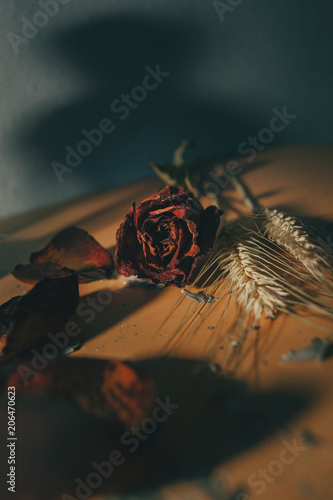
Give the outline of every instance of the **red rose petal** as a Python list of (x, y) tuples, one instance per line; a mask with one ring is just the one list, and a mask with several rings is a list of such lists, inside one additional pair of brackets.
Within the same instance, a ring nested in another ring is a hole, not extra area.
[(72, 275), (74, 272), (57, 264), (50, 262), (44, 262), (46, 263), (29, 264), (23, 265), (21, 264), (16, 267), (12, 273), (14, 277), (23, 282), (30, 284), (34, 284), (46, 278), (52, 278), (54, 279), (61, 278)]
[(85, 230), (72, 226), (61, 231), (51, 240), (49, 244), (40, 251), (31, 254), (30, 259), (30, 263), (52, 262), (76, 271), (88, 271), (103, 268), (111, 274), (113, 269), (113, 258), (109, 251), (104, 248), (91, 236)]
[(154, 405), (155, 391), (153, 379), (125, 363), (112, 360), (104, 360), (77, 358), (61, 358), (50, 363), (42, 372), (38, 373), (35, 377), (31, 376), (28, 381), (22, 379), (16, 370), (7, 383), (11, 386), (15, 386), (18, 393), (49, 393), (64, 397), (73, 401), (86, 411), (108, 422), (126, 427), (136, 426), (149, 416)]
[(46, 277), (55, 278), (70, 275), (74, 271), (79, 273), (79, 281), (82, 283), (101, 279), (110, 278), (114, 269), (114, 265), (113, 258), (110, 252), (101, 246), (95, 239), (82, 229), (73, 226), (65, 229), (60, 232), (51, 240), (49, 244), (40, 251), (32, 253), (30, 257), (30, 264), (18, 266), (12, 273), (16, 278), (24, 282), (31, 283), (35, 283)]
[(46, 278), (38, 283), (26, 295), (17, 297), (6, 303), (0, 309), (0, 329), (2, 336), (6, 336), (2, 351), (3, 357), (10, 358), (16, 355), (22, 354), (27, 352), (47, 338), (47, 333), (61, 331), (64, 326), (70, 317), (74, 314), (79, 303), (78, 280), (77, 275), (72, 275), (64, 278), (54, 279)]
[(188, 283), (193, 270), (201, 258), (213, 245), (219, 225), (220, 214), (215, 206), (205, 210), (192, 194), (181, 189), (166, 187), (161, 191), (143, 201), (137, 208), (133, 207), (127, 215), (124, 222), (120, 227), (117, 233), (116, 254), (116, 263), (119, 273), (127, 276), (134, 274), (153, 283), (160, 283), (173, 284), (182, 288)]

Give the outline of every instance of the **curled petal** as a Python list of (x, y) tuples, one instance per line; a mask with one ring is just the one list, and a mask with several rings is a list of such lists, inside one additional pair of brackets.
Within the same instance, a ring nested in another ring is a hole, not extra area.
[(192, 272), (201, 258), (213, 245), (219, 225), (220, 214), (217, 208), (212, 206), (204, 210), (199, 201), (194, 198), (192, 194), (182, 189), (167, 187), (161, 191), (143, 201), (137, 208), (133, 205), (117, 232), (117, 237), (115, 261), (120, 274), (127, 276), (134, 275), (154, 283), (172, 284), (179, 287), (184, 287), (189, 282)]

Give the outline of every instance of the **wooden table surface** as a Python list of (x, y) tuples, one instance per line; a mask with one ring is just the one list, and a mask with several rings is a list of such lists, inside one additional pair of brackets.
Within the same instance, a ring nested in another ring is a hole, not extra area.
[[(260, 330), (253, 333), (246, 343), (247, 354), (238, 370), (229, 377), (223, 372), (232, 349), (230, 339), (225, 337), (228, 315), (222, 328), (216, 328), (222, 311), (217, 308), (199, 326), (180, 333), (181, 322), (194, 316), (196, 304), (187, 300), (180, 302), (181, 293), (175, 286), (162, 289), (124, 287), (124, 277), (80, 285), (81, 301), (95, 296), (97, 291), (107, 289), (113, 291), (112, 300), (89, 324), (83, 317), (77, 319), (82, 331), (83, 347), (71, 356), (133, 360), (154, 376), (164, 397), (169, 396), (178, 407), (152, 439), (152, 444), (131, 457), (126, 470), (100, 490), (98, 498), (120, 498), (117, 491), (130, 483), (154, 485), (155, 496), (139, 496), (134, 498), (188, 499), (281, 500), (320, 500), (333, 499), (333, 357), (321, 362), (280, 364), (281, 355), (293, 349), (309, 345), (313, 337), (326, 337), (333, 326), (323, 318), (315, 318), (314, 326), (282, 314), (275, 321), (263, 320)], [(45, 406), (35, 406), (23, 403), (17, 410), (19, 434), (18, 457), (19, 493), (8, 498), (45, 500), (62, 498), (81, 470), (86, 470), (93, 460), (115, 444), (103, 433), (106, 429), (80, 420), (70, 405), (49, 400)], [(134, 199), (138, 203), (161, 188), (160, 180), (150, 179), (83, 199), (0, 221), (0, 232), (9, 235), (0, 243), (0, 303), (28, 291), (30, 287), (16, 280), (9, 272), (19, 263), (26, 262), (31, 252), (43, 247), (57, 231), (72, 224), (84, 228), (106, 247), (114, 250), (116, 230)], [(284, 210), (301, 217), (321, 231), (324, 241), (333, 231), (332, 187), (333, 183), (333, 145), (315, 145), (266, 150), (251, 163), (241, 158), (242, 178), (263, 206)], [(226, 219), (236, 218), (245, 208), (229, 185), (225, 190)], [(5, 408), (2, 404), (1, 427), (5, 425)]]

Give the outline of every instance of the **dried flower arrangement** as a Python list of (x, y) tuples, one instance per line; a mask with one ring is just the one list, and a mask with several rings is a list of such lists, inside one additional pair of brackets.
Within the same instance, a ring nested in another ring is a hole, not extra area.
[[(167, 186), (159, 192), (144, 200), (137, 206), (133, 203), (116, 234), (115, 263), (110, 252), (82, 229), (73, 227), (65, 229), (55, 236), (45, 248), (31, 255), (29, 264), (17, 266), (12, 274), (18, 279), (36, 286), (24, 297), (15, 297), (0, 307), (0, 333), (1, 363), (26, 355), (31, 348), (43, 342), (52, 322), (62, 326), (74, 313), (79, 299), (78, 284), (112, 277), (115, 265), (119, 273), (129, 278), (127, 284), (173, 285), (181, 289), (182, 295), (175, 308), (187, 297), (193, 301), (191, 313), (174, 332), (167, 345), (185, 328), (197, 329), (215, 307), (221, 312), (216, 335), (224, 333), (223, 321), (232, 301), (237, 305), (235, 317), (230, 330), (236, 343), (245, 338), (250, 330), (259, 328), (263, 317), (274, 319), (280, 312), (310, 321), (309, 312), (333, 319), (332, 259), (301, 221), (280, 211), (259, 206), (245, 185), (235, 176), (230, 177), (232, 184), (251, 213), (248, 217), (249, 227), (245, 227), (238, 222), (226, 222), (220, 230), (223, 200), (215, 194), (211, 199), (211, 205), (206, 208), (199, 201), (208, 184), (206, 173), (198, 164), (192, 167), (185, 164), (183, 155), (189, 143), (183, 142), (177, 150), (171, 163), (151, 163), (151, 167)], [(37, 325), (32, 336), (30, 332), (33, 323)]]
[[(259, 328), (261, 320), (265, 317), (274, 319), (280, 312), (301, 318), (303, 321), (310, 322), (309, 314), (320, 314), (333, 320), (333, 283), (332, 279), (333, 271), (332, 259), (300, 220), (281, 211), (260, 206), (239, 177), (231, 176), (230, 180), (244, 204), (252, 213), (248, 218), (248, 228), (237, 222), (226, 222), (220, 232), (209, 256), (199, 267), (197, 275), (189, 288), (182, 290), (183, 294), (200, 304), (197, 310), (198, 315), (197, 322), (193, 321), (193, 309), (172, 338), (181, 337), (180, 332), (189, 329), (195, 331), (211, 312), (213, 307), (221, 309), (220, 322), (222, 333), (225, 329), (223, 323), (230, 304), (234, 301), (237, 305), (234, 321), (228, 335), (239, 344), (251, 330)], [(154, 171), (167, 183), (177, 185), (178, 179), (183, 179), (182, 185), (186, 185), (197, 197), (207, 182), (204, 174), (200, 176), (197, 166), (192, 169), (179, 159), (188, 143), (184, 143), (173, 156), (177, 158), (176, 167), (168, 164), (153, 164)], [(214, 194), (213, 201), (215, 205), (223, 207), (223, 200)], [(222, 171), (221, 166), (217, 165), (217, 170)], [(176, 307), (182, 302), (181, 298)], [(169, 339), (167, 346), (172, 343)]]

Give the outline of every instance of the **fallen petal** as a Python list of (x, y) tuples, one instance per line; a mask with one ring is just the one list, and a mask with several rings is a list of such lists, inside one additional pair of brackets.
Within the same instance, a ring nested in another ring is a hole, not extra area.
[(72, 400), (87, 412), (93, 414), (106, 421), (126, 427), (139, 425), (149, 415), (154, 406), (155, 390), (152, 378), (123, 362), (111, 360), (104, 360), (80, 358), (60, 358), (52, 362), (42, 371), (31, 377), (28, 383), (21, 377), (17, 369), (9, 378), (8, 385), (17, 387), (15, 391), (28, 394), (35, 393), (39, 394), (50, 393)]
[(17, 279), (30, 284), (35, 283), (46, 277), (51, 278), (56, 278), (68, 276), (74, 272), (78, 273), (80, 283), (111, 278), (114, 268), (114, 262), (111, 253), (103, 247), (91, 236), (84, 230), (73, 226), (65, 229), (60, 232), (51, 240), (49, 244), (40, 251), (32, 253), (30, 257), (30, 264), (22, 265), (17, 266), (12, 273)]
[(47, 334), (61, 331), (71, 316), (74, 314), (79, 303), (78, 280), (75, 274), (64, 278), (52, 279), (46, 278), (39, 282), (26, 295), (15, 297), (0, 307), (0, 325), (1, 339), (6, 338), (2, 343), (1, 355), (6, 358), (26, 353), (47, 338)]

